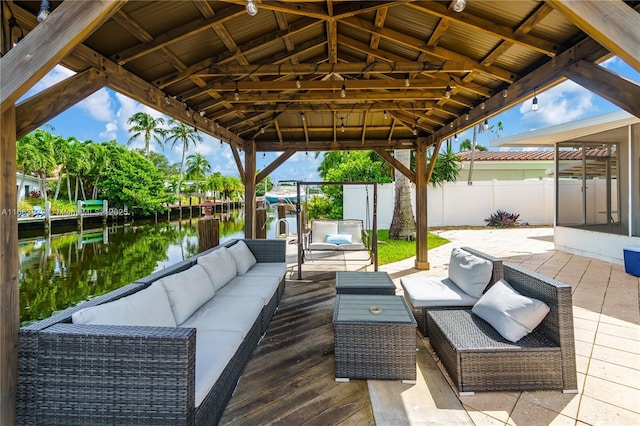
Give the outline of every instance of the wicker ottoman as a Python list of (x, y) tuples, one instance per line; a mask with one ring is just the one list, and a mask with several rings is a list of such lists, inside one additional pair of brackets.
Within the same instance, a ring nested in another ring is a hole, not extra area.
[(415, 383), (416, 377), (416, 321), (401, 296), (370, 295), (337, 295), (333, 319), (335, 346), (335, 375), (337, 381), (347, 381), (351, 378), (362, 379), (399, 379), (406, 383)]
[(336, 272), (336, 290), (337, 294), (359, 294), (382, 295), (395, 295), (396, 287), (387, 272), (342, 272)]

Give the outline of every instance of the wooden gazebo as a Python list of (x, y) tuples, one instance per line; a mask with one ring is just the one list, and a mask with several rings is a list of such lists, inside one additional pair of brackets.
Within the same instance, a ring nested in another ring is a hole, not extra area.
[[(428, 269), (426, 237), (427, 183), (434, 162), (427, 164), (427, 149), (433, 147), (436, 153), (444, 140), (569, 78), (635, 115), (640, 117), (640, 86), (597, 65), (615, 54), (640, 72), (640, 1), (547, 0), (497, 1), (482, 0), (430, 1), (256, 0), (127, 1), (123, 0), (23, 1), (2, 1), (2, 58), (0, 62), (0, 212), (0, 350), (1, 424), (14, 424), (18, 327), (19, 323), (17, 218), (16, 151), (15, 141), (99, 89), (106, 86), (230, 144), (246, 191), (246, 237), (255, 235), (255, 186), (296, 152), (367, 149), (375, 151), (416, 184), (417, 228), (416, 268)], [(72, 69), (77, 74), (35, 96), (17, 103), (20, 98), (57, 63)], [(415, 149), (417, 166), (413, 172), (394, 159), (391, 150)], [(283, 153), (256, 175), (256, 154), (270, 150)]]

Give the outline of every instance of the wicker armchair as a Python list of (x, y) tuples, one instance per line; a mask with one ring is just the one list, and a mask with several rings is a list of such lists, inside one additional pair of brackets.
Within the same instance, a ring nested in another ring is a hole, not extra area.
[(577, 393), (577, 382), (571, 287), (565, 284), (517, 266), (504, 264), (504, 278), (515, 290), (524, 295), (541, 300), (550, 307), (550, 312), (538, 327), (530, 334), (515, 343), (506, 340), (490, 325), (467, 309), (428, 311), (427, 324), (430, 342), (461, 396), (480, 391), (534, 390), (554, 389), (569, 393)]

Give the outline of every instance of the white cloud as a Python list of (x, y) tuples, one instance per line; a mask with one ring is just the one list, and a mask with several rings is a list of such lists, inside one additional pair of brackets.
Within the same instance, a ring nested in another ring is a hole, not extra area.
[(538, 147), (524, 147), (523, 146), (522, 151), (538, 151), (541, 149)]
[(94, 119), (101, 122), (109, 122), (113, 120), (115, 115), (114, 107), (114, 103), (107, 90), (103, 88), (89, 96), (77, 104), (78, 107), (84, 110)]
[(30, 97), (49, 88), (54, 85), (75, 74), (76, 73), (66, 68), (59, 65), (57, 65), (39, 81), (24, 95), (22, 99), (25, 99)]
[(519, 111), (522, 115), (523, 124), (535, 128), (546, 127), (552, 125), (569, 122), (583, 117), (594, 108), (594, 96), (590, 91), (571, 81), (567, 81), (537, 95), (539, 108), (537, 111), (531, 111), (531, 99), (521, 105)]
[(112, 121), (113, 122), (106, 123), (104, 131), (100, 132), (99, 136), (103, 139), (108, 140), (112, 140), (117, 139), (117, 134), (118, 128), (116, 123)]

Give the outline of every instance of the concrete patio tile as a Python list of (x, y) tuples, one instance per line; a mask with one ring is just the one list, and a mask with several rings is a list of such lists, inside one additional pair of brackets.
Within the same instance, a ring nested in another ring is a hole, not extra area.
[(557, 391), (531, 391), (529, 392), (523, 392), (521, 398), (523, 400), (571, 418), (575, 419), (577, 416), (581, 396), (578, 394), (567, 394)]
[(583, 395), (577, 420), (584, 422), (591, 425), (635, 425), (640, 424), (640, 414), (610, 404), (587, 396)]
[(576, 368), (577, 372), (586, 374), (587, 373), (590, 360), (589, 356), (576, 355)]
[(600, 315), (599, 311), (595, 312), (596, 311), (591, 311), (580, 307), (576, 307), (574, 303), (573, 312), (573, 316), (579, 318), (597, 322), (600, 321)]
[(575, 419), (561, 414), (557, 412), (532, 403), (521, 398), (517, 403), (508, 421), (508, 425), (519, 425), (534, 426), (538, 425), (543, 426), (554, 424), (555, 425), (575, 425)]
[(598, 328), (599, 322), (582, 318), (576, 317), (574, 314), (574, 330), (578, 330), (578, 329), (591, 331), (595, 332)]
[(624, 337), (633, 340), (640, 340), (640, 327), (629, 323), (625, 324), (615, 324), (603, 322), (600, 322), (597, 332), (600, 333)]
[(461, 401), (467, 410), (468, 411), (472, 410), (481, 411), (493, 418), (497, 419), (503, 422), (507, 422), (513, 409), (515, 406), (518, 399), (518, 393), (496, 392), (479, 392), (472, 396), (460, 397)]
[(640, 370), (613, 364), (596, 359), (591, 359), (588, 372), (587, 371), (588, 376), (593, 376), (630, 387), (637, 387), (640, 382)]
[(620, 319), (614, 316), (608, 315), (602, 315), (599, 321), (603, 323), (609, 324), (613, 324), (622, 326), (627, 327), (638, 327), (640, 326), (640, 322), (627, 321), (627, 320)]
[[(592, 359), (596, 359), (618, 365), (636, 369), (640, 367), (640, 354), (635, 354), (631, 352), (611, 348), (598, 345), (594, 345), (592, 352)], [(640, 389), (640, 382), (638, 386)]]
[(574, 336), (575, 340), (583, 341), (584, 342), (593, 343), (595, 340), (596, 331), (594, 330), (587, 330), (580, 328), (574, 327)]
[(505, 422), (492, 417), (482, 411), (478, 411), (474, 409), (465, 407), (469, 415), (473, 422), (477, 426), (496, 426), (500, 425), (501, 426), (505, 425)]
[(630, 352), (636, 354), (640, 354), (640, 342), (636, 340), (615, 336), (603, 333), (597, 333), (595, 343), (597, 345), (625, 351)]
[(634, 323), (638, 323), (640, 320), (640, 314), (638, 311), (638, 302), (628, 301), (624, 303), (606, 303), (602, 308), (602, 313), (608, 315), (614, 316), (622, 320), (628, 321)]
[(592, 356), (591, 355), (593, 348), (593, 343), (591, 342), (587, 342), (579, 341), (579, 340), (575, 342), (576, 351), (576, 355), (578, 355), (583, 356), (588, 358)]
[(640, 389), (629, 387), (593, 376), (589, 375), (586, 379), (583, 395), (620, 407), (633, 412), (640, 413)]

